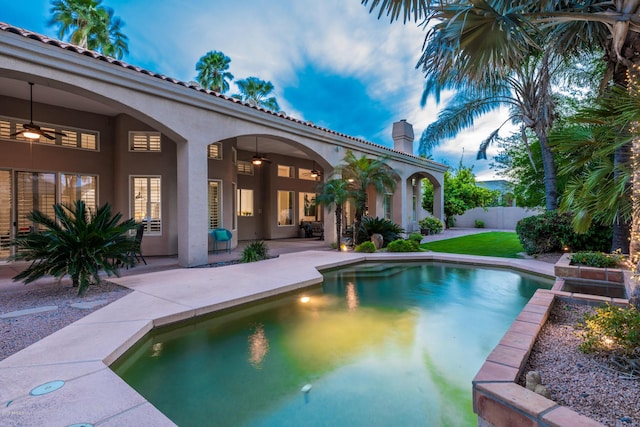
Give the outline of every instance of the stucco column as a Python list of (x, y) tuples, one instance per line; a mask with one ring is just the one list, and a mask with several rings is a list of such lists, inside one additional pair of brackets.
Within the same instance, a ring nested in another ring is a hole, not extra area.
[(443, 182), (438, 181), (438, 184), (434, 184), (434, 197), (433, 210), (432, 215), (437, 218), (438, 218), (444, 222), (445, 219), (444, 214), (444, 187)]
[[(411, 199), (408, 194), (409, 189), (411, 188), (410, 181), (404, 175), (400, 174), (400, 178), (397, 182), (397, 186), (393, 196), (393, 220), (397, 223), (408, 233), (410, 233), (410, 227), (409, 227), (411, 220), (410, 216), (411, 214)], [(399, 206), (399, 210), (396, 206)]]
[(178, 262), (181, 267), (189, 267), (208, 264), (208, 235), (207, 170), (206, 141), (200, 141), (191, 138), (187, 143), (177, 143), (177, 204), (178, 252)]

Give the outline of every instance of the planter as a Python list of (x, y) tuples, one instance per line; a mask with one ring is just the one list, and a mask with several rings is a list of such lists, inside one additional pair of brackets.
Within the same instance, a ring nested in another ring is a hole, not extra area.
[(630, 275), (629, 271), (619, 268), (600, 268), (577, 265), (570, 265), (570, 254), (563, 255), (554, 267), (554, 271), (557, 278), (555, 289), (569, 292), (618, 298), (627, 298), (631, 290), (631, 285), (629, 281)]
[(538, 290), (488, 357), (473, 381), (473, 408), (478, 417), (478, 426), (507, 427), (515, 426), (546, 427), (604, 427), (601, 423), (574, 411), (521, 386), (517, 382), (524, 369), (539, 332), (547, 320), (555, 298), (573, 301), (581, 301), (588, 304), (597, 304), (605, 302), (624, 304), (626, 300), (585, 295), (576, 295), (566, 292), (550, 290)]

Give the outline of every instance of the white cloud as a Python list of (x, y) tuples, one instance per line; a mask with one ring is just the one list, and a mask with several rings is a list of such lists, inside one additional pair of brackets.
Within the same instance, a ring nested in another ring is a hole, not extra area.
[[(389, 117), (373, 122), (362, 120), (361, 129), (351, 130), (357, 136), (391, 145), (391, 124), (401, 118), (413, 124), (417, 141), (426, 126), (437, 118), (438, 109), (431, 101), (424, 110), (419, 104), (423, 86), (422, 72), (415, 69), (425, 35), (424, 30), (413, 24), (390, 23), (386, 18), (379, 20), (357, 1), (333, 0), (314, 1), (310, 0), (215, 0), (154, 0), (104, 0), (103, 4), (113, 9), (125, 22), (124, 32), (130, 37), (130, 53), (125, 61), (186, 81), (196, 79), (195, 64), (202, 55), (211, 50), (223, 51), (232, 60), (230, 70), (237, 80), (251, 76), (271, 81), (275, 87), (275, 94), (282, 109), (292, 116), (305, 120), (315, 114), (307, 108), (298, 108), (283, 96), (284, 88), (298, 85), (299, 71), (311, 67), (326, 73), (360, 81), (366, 88), (367, 99), (340, 99), (340, 93), (333, 94), (337, 105), (349, 105), (367, 117), (367, 109), (384, 106)], [(452, 166), (457, 164), (464, 146), (466, 162), (472, 163), (479, 143), (505, 116), (489, 115), (476, 122), (476, 127), (443, 144), (434, 151), (434, 159), (445, 158)], [(43, 8), (45, 16), (50, 6), (46, 0), (34, 0), (30, 2), (14, 2), (6, 20), (14, 25), (40, 30), (42, 23), (29, 22), (43, 15), (33, 14), (30, 9)], [(475, 172), (485, 174), (490, 161), (475, 162)], [(325, 120), (328, 127), (338, 131), (343, 131), (331, 124), (330, 118)], [(237, 92), (233, 84), (229, 93)], [(52, 28), (47, 34), (55, 35)]]

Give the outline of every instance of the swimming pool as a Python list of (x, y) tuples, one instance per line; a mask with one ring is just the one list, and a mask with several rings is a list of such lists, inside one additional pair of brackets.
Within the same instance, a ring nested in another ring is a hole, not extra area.
[(400, 425), (477, 425), (471, 406), (471, 380), (485, 359), (537, 288), (551, 288), (550, 280), (508, 271), (435, 263), (403, 264), (367, 264), (326, 272), (322, 288), (225, 313), (198, 322), (155, 331), (112, 366), (115, 372), (178, 425), (254, 426), (323, 425), (373, 426)]

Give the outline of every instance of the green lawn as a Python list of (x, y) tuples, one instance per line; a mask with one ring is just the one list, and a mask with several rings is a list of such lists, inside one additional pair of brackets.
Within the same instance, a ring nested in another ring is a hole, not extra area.
[(518, 253), (525, 252), (515, 232), (487, 232), (471, 235), (421, 244), (421, 248), (439, 252), (463, 254), (502, 257), (511, 258), (519, 258)]

